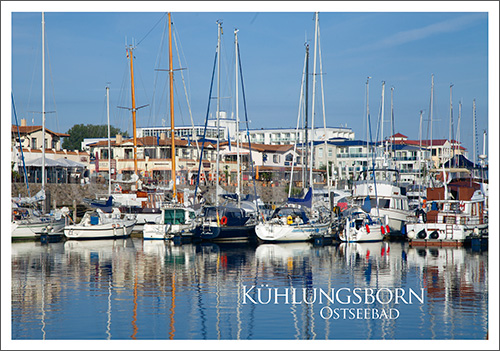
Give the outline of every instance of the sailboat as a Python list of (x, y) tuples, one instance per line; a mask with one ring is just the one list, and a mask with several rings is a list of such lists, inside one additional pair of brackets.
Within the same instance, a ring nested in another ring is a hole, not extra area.
[[(306, 194), (303, 199), (297, 199), (289, 197), (286, 205), (277, 208), (267, 221), (259, 223), (255, 228), (256, 234), (259, 239), (263, 241), (270, 242), (308, 241), (316, 237), (325, 237), (330, 231), (330, 223), (328, 218), (318, 211), (318, 216), (314, 218), (310, 215), (306, 213), (306, 208), (310, 209), (309, 213), (312, 213), (313, 187), (313, 179), (312, 175), (313, 169), (312, 154), (311, 156), (309, 171), (309, 186)], [(309, 71), (308, 67), (309, 51), (309, 47), (306, 43), (306, 53), (304, 65), (305, 91), (305, 128), (304, 132), (305, 136), (306, 174), (308, 161), (309, 145), (307, 141), (308, 130), (307, 125), (308, 107), (307, 109), (308, 91), (308, 79)], [(314, 76), (315, 78), (317, 40), (319, 28), (318, 25), (318, 12), (315, 15), (315, 45), (314, 68)], [(313, 88), (313, 113), (314, 111), (314, 94), (315, 90)], [(291, 194), (292, 181), (290, 181), (290, 190), (289, 194)], [(292, 165), (291, 177), (293, 177), (293, 167)]]
[[(137, 220), (134, 216), (128, 215), (123, 216), (118, 208), (112, 208), (111, 214), (104, 213), (102, 209), (98, 207), (97, 209), (86, 212), (80, 222), (77, 224), (68, 225), (64, 227), (64, 234), (67, 239), (89, 239), (112, 238), (117, 238), (126, 237), (130, 235)], [(111, 157), (110, 149), (109, 134), (109, 87), (106, 87), (108, 120), (108, 157)], [(111, 184), (111, 179), (109, 179), (108, 189), (109, 197), (105, 205), (111, 207), (112, 198), (110, 194)]]
[(171, 14), (168, 12), (169, 28), (169, 69), (170, 91), (170, 106), (171, 128), (171, 150), (172, 157), (171, 178), (174, 180), (172, 189), (173, 193), (173, 198), (172, 202), (164, 203), (161, 209), (161, 214), (155, 223), (145, 223), (143, 230), (143, 239), (171, 239), (177, 236), (181, 236), (192, 237), (192, 231), (195, 227), (195, 211), (191, 208), (183, 206), (176, 201), (178, 200), (175, 178), (176, 180), (176, 173), (174, 127), (174, 111), (173, 88), (173, 66), (172, 53)]
[[(237, 192), (237, 205), (227, 204), (219, 204), (220, 187), (219, 184), (219, 163), (220, 155), (219, 151), (220, 137), (220, 124), (219, 120), (220, 114), (220, 62), (222, 22), (218, 20), (218, 31), (217, 60), (217, 70), (218, 74), (217, 85), (217, 101), (216, 116), (217, 120), (216, 128), (218, 132), (217, 143), (216, 176), (216, 189), (215, 206), (207, 206), (203, 208), (196, 227), (193, 234), (196, 239), (217, 241), (226, 240), (250, 240), (255, 238), (255, 226), (257, 222), (256, 217), (246, 211), (241, 207), (239, 189)], [(237, 31), (235, 31), (235, 39), (236, 65), (238, 65), (238, 52)], [(236, 99), (238, 95), (238, 89), (236, 89)], [(200, 170), (201, 168), (201, 156), (200, 158)], [(235, 75), (237, 80), (238, 74)], [(236, 83), (237, 88), (239, 83)]]
[[(390, 167), (391, 161), (384, 146), (384, 142), (382, 142), (382, 156), (378, 158), (380, 165), (376, 165), (376, 161), (375, 156), (378, 150), (374, 150), (370, 151), (369, 139), (371, 134), (370, 130), (369, 93), (369, 79), (372, 77), (368, 77), (366, 84), (366, 94), (367, 142), (367, 168), (358, 175), (358, 179), (354, 182), (352, 199), (354, 207), (364, 211), (369, 214), (371, 218), (378, 219), (382, 221), (381, 231), (383, 236), (387, 236), (391, 233), (395, 232), (400, 233), (405, 231), (404, 226), (410, 214), (406, 189), (400, 186), (400, 175), (398, 170)], [(383, 127), (384, 109), (384, 101), (385, 81), (382, 85), (381, 114), (381, 125)], [(383, 129), (381, 126), (381, 139), (383, 140)], [(372, 157), (372, 166), (370, 167), (370, 154)]]
[[(59, 233), (65, 225), (65, 216), (61, 211), (57, 211), (53, 214), (46, 214), (45, 201), (45, 184), (46, 180), (45, 163), (45, 141), (42, 144), (42, 184), (41, 189), (34, 197), (26, 199), (12, 199), (12, 207), (11, 239), (19, 239), (40, 238), (42, 234)], [(42, 11), (42, 135), (45, 136), (45, 27), (44, 14)], [(38, 202), (42, 202), (42, 207), (41, 211), (33, 207)], [(13, 97), (13, 103), (14, 113), (17, 122)], [(21, 150), (22, 152), (22, 145), (20, 145)]]

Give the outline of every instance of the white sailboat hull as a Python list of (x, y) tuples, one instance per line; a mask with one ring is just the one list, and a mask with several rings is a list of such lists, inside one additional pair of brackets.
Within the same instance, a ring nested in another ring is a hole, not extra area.
[(255, 231), (258, 238), (264, 241), (280, 241), (284, 242), (291, 241), (308, 241), (312, 239), (314, 235), (325, 235), (328, 231), (328, 224), (315, 225), (313, 224), (292, 225), (276, 223), (260, 223), (255, 226)]
[(384, 237), (381, 226), (379, 225), (368, 225), (369, 231), (364, 225), (357, 229), (353, 226), (348, 225), (339, 233), (339, 237), (342, 242), (366, 242), (383, 241)]
[(67, 239), (92, 239), (111, 238), (115, 238), (126, 237), (130, 235), (135, 224), (135, 220), (126, 220), (122, 221), (118, 221), (114, 223), (106, 223), (94, 225), (81, 225), (81, 224), (66, 226), (64, 229), (64, 234)]
[(39, 219), (31, 220), (13, 221), (11, 227), (11, 235), (12, 239), (20, 239), (39, 238), (41, 234), (45, 232), (52, 233), (57, 233), (61, 232), (65, 225), (65, 220), (66, 219), (62, 218), (58, 220), (37, 220)]

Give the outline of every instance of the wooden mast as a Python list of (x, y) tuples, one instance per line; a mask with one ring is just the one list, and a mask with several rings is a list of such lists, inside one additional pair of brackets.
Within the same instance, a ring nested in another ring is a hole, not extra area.
[(133, 129), (133, 133), (134, 155), (134, 174), (138, 175), (137, 174), (137, 147), (136, 124), (136, 118), (135, 95), (134, 83), (133, 64), (133, 49), (131, 45), (128, 50), (128, 55), (130, 60), (131, 82), (131, 91), (132, 107)]
[(176, 187), (176, 156), (175, 143), (174, 112), (173, 86), (173, 76), (172, 43), (171, 20), (171, 15), (172, 14), (168, 13), (169, 27), (169, 68), (170, 90), (170, 105), (171, 139), (171, 155), (172, 163), (171, 172), (171, 176), (173, 183), (173, 189), (172, 187), (174, 201), (176, 201), (177, 196)]

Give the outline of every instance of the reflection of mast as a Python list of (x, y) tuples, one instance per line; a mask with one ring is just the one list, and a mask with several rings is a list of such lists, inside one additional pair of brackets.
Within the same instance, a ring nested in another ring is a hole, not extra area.
[(110, 340), (111, 338), (110, 328), (111, 326), (111, 289), (112, 285), (111, 281), (111, 277), (109, 277), (108, 294), (108, 305), (107, 318), (108, 316), (106, 332), (107, 336), (107, 340)]
[(238, 273), (237, 296), (237, 306), (236, 310), (237, 326), (237, 334), (236, 339), (240, 341), (242, 328), (241, 325), (242, 325), (241, 318), (241, 291), (240, 287), (242, 287), (241, 271), (242, 270), (238, 269)]
[(136, 262), (135, 278), (134, 285), (134, 294), (133, 305), (134, 305), (133, 312), (133, 318), (132, 323), (133, 333), (130, 337), (135, 340), (136, 339), (136, 335), (138, 331), (138, 328), (136, 324), (137, 318), (137, 296), (138, 274), (137, 269), (138, 271), (138, 263)]
[(172, 275), (172, 299), (170, 311), (171, 312), (170, 317), (170, 326), (169, 339), (173, 341), (175, 334), (175, 321), (174, 317), (175, 313), (175, 299), (176, 295), (175, 294), (176, 290), (175, 279), (175, 270)]

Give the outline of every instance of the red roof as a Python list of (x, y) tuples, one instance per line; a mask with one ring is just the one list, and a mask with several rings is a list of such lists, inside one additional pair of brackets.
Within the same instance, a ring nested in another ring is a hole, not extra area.
[(396, 133), (396, 134), (389, 138), (403, 138), (407, 139), (408, 137), (400, 133)]
[[(22, 134), (29, 134), (38, 131), (40, 131), (44, 128), (41, 126), (22, 126), (12, 125), (11, 133), (17, 133), (19, 127), (19, 133)], [(64, 133), (60, 133), (54, 132), (46, 128), (46, 132), (61, 137), (68, 137), (71, 135)]]

